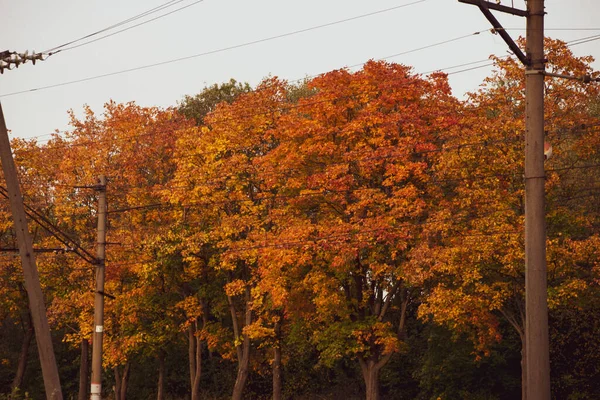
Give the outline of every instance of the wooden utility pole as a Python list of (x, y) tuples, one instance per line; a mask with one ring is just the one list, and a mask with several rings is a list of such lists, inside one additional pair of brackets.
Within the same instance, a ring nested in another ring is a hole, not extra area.
[[(550, 400), (550, 376), (547, 289), (545, 198), (544, 145), (544, 82), (545, 70), (544, 43), (544, 0), (527, 0), (527, 11), (520, 10), (483, 0), (458, 0), (461, 2), (478, 6), (482, 12), (506, 42), (517, 58), (525, 65), (526, 99), (525, 172), (525, 297), (526, 315), (525, 320), (526, 382), (526, 400)], [(527, 18), (526, 53), (523, 53), (490, 11), (495, 10)]]
[(96, 272), (96, 286), (94, 308), (94, 325), (92, 357), (91, 396), (91, 400), (100, 400), (102, 388), (102, 356), (104, 308), (105, 257), (106, 237), (106, 217), (107, 213), (106, 190), (106, 180), (105, 176), (100, 176), (98, 180), (98, 185), (95, 187), (98, 191), (98, 202), (97, 245)]
[(0, 158), (6, 182), (18, 245), (23, 268), (25, 285), (28, 296), (30, 310), (35, 332), (45, 390), (47, 399), (56, 400), (63, 400), (59, 377), (43, 295), (39, 279), (32, 243), (32, 239), (27, 226), (26, 215), (15, 166), (11, 151), (9, 138), (2, 109), (0, 104)]
[(527, 400), (550, 400), (550, 375), (547, 288), (546, 243), (544, 150), (544, 75), (545, 69), (544, 42), (544, 0), (528, 0), (527, 11), (526, 55), (529, 63), (526, 67), (526, 126), (525, 149), (525, 236), (526, 326), (525, 330), (527, 363)]

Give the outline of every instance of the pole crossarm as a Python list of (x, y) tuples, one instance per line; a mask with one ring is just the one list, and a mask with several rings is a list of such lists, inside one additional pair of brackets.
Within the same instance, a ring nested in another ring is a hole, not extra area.
[[(486, 1), (482, 1), (486, 3), (487, 8), (518, 16), (525, 17), (529, 15), (527, 11), (518, 9), (512, 7), (504, 6), (500, 4), (492, 3)], [(458, 0), (459, 2), (472, 5), (480, 6), (481, 0)]]
[(496, 31), (503, 39), (509, 47), (510, 49), (525, 66), (530, 66), (531, 62), (527, 56), (523, 52), (506, 31), (499, 21), (494, 16), (489, 9), (491, 4), (483, 0), (479, 0), (477, 4), (484, 15), (492, 25)]

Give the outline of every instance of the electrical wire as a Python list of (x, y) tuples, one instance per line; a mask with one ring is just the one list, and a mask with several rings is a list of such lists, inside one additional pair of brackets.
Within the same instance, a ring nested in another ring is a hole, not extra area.
[(131, 72), (155, 67), (183, 61), (209, 55), (249, 46), (290, 36), (310, 31), (340, 24), (406, 7), (414, 5), (428, 1), (429, 0), (418, 0), (412, 2), (348, 18), (306, 28), (285, 33), (239, 44), (196, 54), (146, 65), (94, 76), (57, 84), (44, 86), (32, 89), (4, 94), (0, 94), (0, 98), (30, 92), (43, 90), (102, 78)]
[[(402, 223), (392, 227), (369, 229), (361, 229), (360, 232), (354, 232), (316, 237), (312, 239), (291, 241), (287, 240), (265, 244), (259, 244), (251, 246), (245, 246), (226, 249), (225, 251), (229, 253), (270, 248), (286, 248), (302, 246), (308, 243), (312, 244), (316, 244), (320, 241), (334, 239), (348, 239), (364, 233), (389, 232), (389, 230), (398, 230), (401, 228), (409, 228), (432, 224), (437, 224), (452, 221), (456, 221), (456, 212), (450, 218), (442, 220), (432, 220)], [(496, 236), (519, 235), (523, 232), (519, 230), (510, 231), (506, 230), (497, 230), (495, 231), (490, 231), (474, 233), (461, 234), (460, 237), (485, 237)], [(116, 266), (137, 265), (149, 262), (153, 262), (157, 259), (147, 259), (145, 260), (138, 260), (133, 262), (108, 260), (107, 263), (111, 266)], [(508, 207), (501, 210), (494, 210), (490, 213), (481, 215), (477, 217), (470, 215), (464, 217), (469, 219), (464, 222), (470, 222), (476, 219), (487, 218), (494, 215), (498, 212), (506, 210), (514, 211), (513, 207)], [(462, 210), (464, 211), (471, 211), (473, 204), (469, 207)], [(585, 168), (595, 167), (599, 167), (600, 165), (589, 165)], [(566, 168), (556, 168), (555, 171), (568, 169)], [(488, 204), (494, 204), (490, 200)]]
[(106, 35), (100, 37), (92, 40), (69, 47), (65, 47), (55, 51), (49, 53), (48, 55), (51, 55), (70, 50), (74, 49), (96, 42), (118, 34), (149, 23), (167, 16), (180, 11), (188, 8), (199, 3), (203, 2), (205, 0), (197, 0), (197, 1), (182, 7), (176, 9), (169, 12), (148, 20), (139, 23)]
[(185, 0), (171, 0), (153, 8), (131, 17), (112, 25), (102, 29), (65, 43), (54, 47), (44, 51), (43, 53), (57, 52), (57, 50), (70, 45), (103, 33), (108, 31), (119, 27), (167, 8), (172, 6)]
[[(202, 53), (138, 67), (123, 70), (56, 84), (44, 86), (36, 88), (4, 94), (0, 94), (0, 98), (36, 91), (44, 90), (57, 87), (78, 83), (145, 69), (177, 62), (225, 51), (247, 46), (296, 34), (361, 18), (424, 2), (428, 0), (419, 0), (414, 2), (349, 18), (332, 22), (279, 35), (240, 44)], [(484, 31), (479, 31), (472, 34), (466, 35), (414, 49), (394, 54), (380, 59), (391, 58), (426, 49), (459, 40), (479, 34)], [(574, 40), (566, 43), (572, 46), (600, 39), (600, 35), (596, 35)], [(493, 62), (485, 65), (465, 69), (448, 73), (448, 76), (486, 67), (493, 65)], [(364, 62), (347, 67), (352, 68), (364, 65)], [(108, 29), (103, 30), (90, 35), (95, 35)], [(76, 41), (73, 41), (59, 47), (65, 46)], [(297, 81), (308, 79), (303, 78)], [(477, 61), (472, 63), (479, 63)]]
[[(24, 204), (26, 215), (57, 239), (63, 245), (78, 255), (87, 262), (93, 264), (95, 263), (95, 257), (81, 247), (79, 243), (63, 232), (50, 221), (36, 210), (27, 204)], [(6, 188), (0, 186), (0, 194), (8, 200), (10, 197)]]
[(598, 40), (600, 40), (600, 35), (596, 35), (596, 36), (589, 37), (584, 39), (580, 39), (575, 41), (568, 42), (570, 43), (569, 46), (573, 46), (582, 44)]

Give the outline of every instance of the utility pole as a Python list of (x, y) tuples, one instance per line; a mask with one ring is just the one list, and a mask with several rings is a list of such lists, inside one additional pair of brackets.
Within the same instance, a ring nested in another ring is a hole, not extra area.
[(31, 236), (28, 230), (23, 200), (19, 185), (16, 169), (12, 155), (9, 138), (3, 113), (0, 104), (0, 158), (6, 182), (9, 199), (23, 268), (25, 285), (28, 296), (30, 310), (35, 332), (46, 396), (50, 400), (63, 400), (59, 377), (45, 305), (38, 274)]
[(101, 400), (102, 382), (102, 356), (104, 308), (105, 257), (106, 237), (106, 217), (107, 213), (106, 190), (106, 180), (105, 176), (100, 176), (98, 180), (98, 185), (95, 187), (98, 192), (98, 208), (97, 239), (96, 278), (96, 286), (94, 308), (94, 326), (92, 356), (91, 400)]
[(550, 376), (547, 287), (545, 197), (544, 144), (544, 75), (545, 69), (544, 40), (544, 0), (528, 0), (527, 7), (526, 55), (529, 61), (526, 67), (526, 125), (525, 148), (525, 244), (526, 318), (527, 392), (527, 400), (550, 400)]
[[(544, 43), (544, 0), (526, 0), (527, 10), (525, 11), (482, 0), (459, 0), (459, 2), (477, 5), (488, 20), (505, 41), (518, 59), (525, 65), (526, 99), (525, 170), (525, 299), (526, 315), (525, 319), (526, 387), (525, 395), (527, 400), (550, 400), (550, 372), (548, 322), (546, 246), (544, 146), (544, 82), (545, 70)], [(526, 47), (526, 55), (521, 51), (489, 10), (495, 10), (527, 18)]]

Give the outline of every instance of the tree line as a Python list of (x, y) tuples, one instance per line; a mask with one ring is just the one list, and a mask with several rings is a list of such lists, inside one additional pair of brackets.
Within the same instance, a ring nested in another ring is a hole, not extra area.
[[(86, 106), (82, 118), (71, 111), (71, 130), (44, 143), (23, 139), (12, 140), (25, 201), (85, 248), (95, 247), (96, 193), (81, 187), (95, 183), (97, 175), (107, 175), (108, 223), (104, 349), (104, 396), (116, 399), (286, 398), (513, 399), (525, 394), (524, 241), (524, 74), (516, 59), (496, 57), (494, 73), (463, 101), (453, 96), (445, 73), (421, 76), (402, 64), (370, 61), (359, 71), (337, 70), (295, 85), (270, 76), (254, 87), (234, 81), (211, 86), (167, 109), (109, 102), (100, 116)], [(568, 80), (546, 80), (546, 137), (553, 154), (546, 162), (548, 275), (553, 399), (592, 398), (599, 390), (600, 280), (600, 173), (600, 92), (597, 85)], [(89, 351), (93, 327), (94, 267), (66, 250), (37, 254), (65, 394), (87, 398)], [(18, 257), (4, 252), (0, 257), (0, 385), (3, 398), (44, 397)], [(579, 76), (591, 73), (592, 57), (575, 57), (563, 42), (547, 39), (548, 70)], [(16, 248), (8, 204), (0, 203), (1, 245)], [(36, 248), (58, 248), (55, 238), (31, 223)]]

